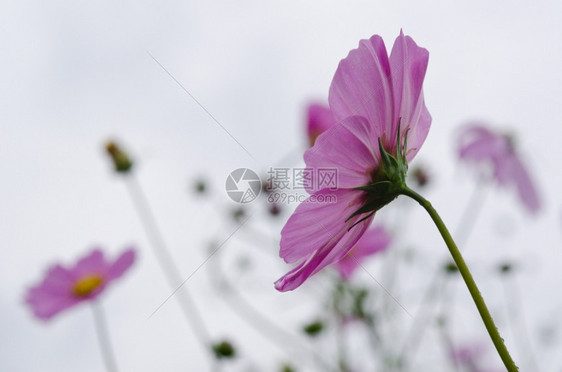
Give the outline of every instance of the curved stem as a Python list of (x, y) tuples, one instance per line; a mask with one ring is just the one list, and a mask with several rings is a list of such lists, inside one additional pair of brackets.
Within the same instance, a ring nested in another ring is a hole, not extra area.
[(110, 344), (108, 332), (104, 314), (100, 304), (95, 301), (92, 304), (92, 308), (95, 326), (98, 339), (103, 358), (106, 368), (107, 372), (117, 372), (117, 366), (115, 358)]
[(410, 197), (419, 203), (428, 213), (438, 229), (450, 252), (457, 267), (465, 282), (487, 330), (505, 366), (509, 372), (517, 372), (518, 369), (510, 355), (504, 343), (482, 296), (462, 256), (446, 226), (437, 212), (433, 207), (430, 202), (414, 191), (404, 185), (400, 194)]
[(535, 357), (532, 342), (524, 312), (524, 303), (522, 300), (521, 293), (515, 273), (512, 273), (510, 277), (508, 277), (504, 274), (502, 280), (508, 308), (508, 316), (515, 335), (514, 339), (517, 341), (520, 355), (526, 356), (525, 361), (531, 366), (530, 370), (540, 371), (537, 361)]
[[(155, 219), (146, 197), (140, 185), (132, 173), (126, 179), (126, 184), (142, 224), (144, 228), (151, 246), (157, 259), (157, 261), (166, 277), (171, 288), (175, 290), (183, 281), (182, 277), (158, 227)], [(185, 287), (175, 293), (180, 307), (191, 326), (195, 334), (205, 350), (210, 351), (211, 336), (196, 305), (195, 301)]]
[(267, 339), (281, 349), (285, 350), (288, 356), (294, 357), (300, 353), (312, 355), (313, 359), (326, 371), (337, 371), (326, 361), (324, 356), (318, 353), (312, 348), (308, 351), (308, 345), (305, 345), (300, 338), (271, 320), (263, 314), (247, 300), (225, 275), (224, 271), (221, 264), (221, 255), (218, 255), (214, 263), (214, 271), (209, 270), (211, 277), (211, 281), (216, 287), (225, 294), (220, 296), (241, 319), (245, 321), (263, 335)]
[[(448, 318), (449, 322), (452, 317), (454, 298), (455, 300), (454, 292), (449, 296), (444, 295), (447, 287), (447, 283), (444, 277), (443, 270), (441, 265), (434, 275), (422, 298), (421, 306), (414, 318), (423, 320), (414, 323), (404, 343), (401, 354), (401, 358), (405, 364), (414, 357), (423, 338), (424, 333), (427, 329), (437, 307), (446, 300), (449, 302), (447, 308), (449, 312)], [(486, 194), (482, 192), (483, 186), (483, 182), (477, 182), (474, 189), (454, 231), (457, 243), (462, 247), (467, 242), (483, 206)]]

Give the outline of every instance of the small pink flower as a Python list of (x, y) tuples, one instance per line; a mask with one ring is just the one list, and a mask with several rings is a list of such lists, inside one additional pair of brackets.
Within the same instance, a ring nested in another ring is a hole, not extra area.
[(345, 280), (349, 279), (353, 273), (365, 258), (376, 253), (381, 252), (387, 248), (391, 241), (391, 237), (383, 226), (378, 226), (368, 230), (348, 252), (342, 259), (333, 265)]
[(131, 266), (135, 259), (135, 251), (131, 249), (126, 250), (113, 262), (106, 260), (99, 249), (95, 249), (87, 256), (81, 259), (72, 267), (66, 268), (58, 264), (51, 266), (42, 282), (28, 290), (25, 300), (30, 306), (35, 316), (42, 320), (48, 320), (59, 313), (82, 302), (94, 300), (105, 290), (109, 283), (121, 277)]
[(335, 120), (329, 107), (321, 104), (313, 103), (308, 106), (307, 113), (307, 133), (309, 140), (310, 146), (313, 146), (318, 136), (327, 130), (335, 124)]
[(511, 137), (507, 135), (496, 133), (488, 129), (486, 124), (478, 123), (472, 123), (465, 126), (462, 130), (459, 137), (458, 153), (461, 159), (470, 162), (485, 166), (487, 165), (492, 168), (493, 176), (498, 183), (505, 186), (514, 185), (517, 189), (520, 198), (525, 207), (532, 212), (537, 212), (540, 208), (540, 202), (537, 191), (528, 173), (514, 148)]
[(356, 188), (374, 185), (385, 179), (379, 142), (384, 150), (391, 154), (397, 154), (407, 138), (407, 150), (402, 162), (410, 161), (416, 154), (426, 138), (431, 122), (431, 117), (424, 103), (422, 87), (429, 55), (426, 49), (418, 47), (412, 39), (401, 32), (395, 42), (389, 58), (382, 38), (376, 34), (368, 40), (361, 40), (358, 48), (351, 51), (347, 57), (340, 62), (330, 87), (329, 104), (336, 123), (318, 137), (313, 147), (307, 150), (304, 157), (307, 167), (313, 170), (337, 169), (337, 185), (333, 187), (322, 187), (317, 183), (306, 190), (312, 194), (308, 200), (299, 205), (281, 232), (280, 255), (286, 263), (300, 263), (276, 282), (275, 287), (280, 291), (293, 290), (321, 269), (342, 259), (365, 232), (372, 221), (375, 211), (394, 199), (396, 195), (360, 190)]

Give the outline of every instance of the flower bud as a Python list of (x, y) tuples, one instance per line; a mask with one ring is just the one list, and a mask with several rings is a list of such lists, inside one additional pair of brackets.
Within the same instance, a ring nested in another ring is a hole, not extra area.
[(205, 194), (207, 191), (207, 185), (205, 181), (201, 179), (200, 179), (196, 181), (194, 187), (196, 193), (199, 194)]
[(499, 272), (503, 275), (508, 275), (513, 272), (514, 266), (512, 263), (508, 262), (501, 263), (498, 267)]
[(283, 372), (295, 372), (296, 370), (289, 364), (284, 364), (283, 366), (282, 364), (280, 371)]
[(443, 266), (445, 273), (450, 275), (453, 274), (457, 274), (459, 270), (458, 269), (457, 265), (453, 262), (452, 261), (447, 263)]
[(119, 146), (119, 145), (112, 141), (111, 141), (106, 144), (105, 148), (107, 152), (110, 156), (113, 162), (116, 171), (121, 173), (125, 173), (129, 172), (133, 165), (133, 164), (129, 157)]
[(213, 352), (214, 352), (217, 359), (221, 359), (234, 358), (236, 354), (235, 350), (233, 346), (230, 342), (224, 341), (220, 342), (213, 345), (212, 346)]
[(271, 203), (268, 208), (268, 211), (270, 215), (274, 216), (278, 216), (281, 212), (281, 208), (279, 204), (275, 203)]
[(324, 327), (324, 325), (322, 321), (318, 320), (303, 326), (303, 330), (307, 335), (311, 337), (315, 337), (319, 335), (322, 331)]
[(415, 182), (419, 188), (423, 188), (423, 187), (427, 186), (430, 181), (430, 177), (427, 171), (424, 167), (418, 166), (416, 166), (412, 171), (411, 173)]

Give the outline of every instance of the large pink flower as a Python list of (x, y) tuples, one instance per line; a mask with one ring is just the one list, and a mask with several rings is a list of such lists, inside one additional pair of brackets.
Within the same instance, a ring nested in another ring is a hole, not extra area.
[(458, 152), (461, 159), (469, 162), (476, 163), (480, 165), (487, 165), (492, 168), (493, 176), (498, 183), (505, 186), (514, 185), (517, 189), (520, 198), (525, 207), (532, 212), (537, 212), (540, 208), (540, 202), (537, 191), (522, 162), (515, 151), (511, 138), (507, 135), (496, 133), (488, 129), (488, 125), (481, 123), (470, 123), (463, 128), (459, 136)]
[[(422, 87), (428, 60), (428, 50), (418, 47), (412, 39), (401, 32), (395, 42), (389, 57), (381, 37), (376, 35), (367, 40), (362, 40), (357, 49), (352, 50), (346, 58), (340, 62), (330, 88), (329, 102), (336, 124), (319, 136), (313, 147), (306, 151), (304, 158), (308, 168), (314, 171), (316, 183), (307, 189), (312, 195), (298, 207), (281, 232), (280, 256), (288, 263), (301, 262), (274, 284), (279, 291), (293, 290), (299, 286), (309, 277), (328, 265), (340, 261), (366, 231), (374, 216), (374, 211), (394, 199), (397, 195), (381, 201), (375, 190), (365, 191), (356, 188), (368, 186), (384, 180), (379, 142), (384, 150), (390, 154), (396, 154), (407, 138), (407, 151), (404, 158), (409, 161), (415, 156), (425, 139), (430, 127), (431, 117), (424, 103)], [(337, 185), (323, 186), (317, 172), (328, 169), (337, 170)]]
[(87, 256), (79, 260), (74, 266), (67, 268), (57, 264), (49, 268), (44, 279), (37, 285), (29, 289), (25, 299), (32, 309), (36, 317), (43, 320), (48, 320), (62, 311), (83, 302), (95, 299), (105, 290), (109, 283), (121, 277), (131, 266), (135, 259), (135, 251), (131, 249), (126, 250), (113, 262), (106, 260), (99, 249), (95, 249)]

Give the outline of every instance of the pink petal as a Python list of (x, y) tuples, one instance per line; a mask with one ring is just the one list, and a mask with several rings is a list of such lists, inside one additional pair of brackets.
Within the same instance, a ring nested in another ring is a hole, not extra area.
[(106, 278), (108, 281), (116, 279), (120, 277), (131, 267), (135, 260), (136, 254), (135, 249), (131, 248), (122, 253), (119, 257), (109, 268), (107, 272), (107, 276)]
[[(338, 231), (334, 232), (333, 236), (322, 246), (308, 257), (299, 265), (275, 282), (275, 289), (283, 292), (296, 289), (307, 279), (318, 272), (325, 267), (340, 260), (357, 241), (361, 237), (375, 216), (373, 215), (356, 225), (348, 231), (345, 225)], [(355, 217), (352, 221), (359, 220)]]
[(498, 148), (499, 142), (494, 138), (478, 138), (471, 142), (462, 145), (459, 149), (459, 156), (464, 159), (478, 161), (484, 160), (485, 161), (497, 158), (498, 156), (498, 150), (502, 150)]
[[(409, 126), (407, 145), (407, 153), (406, 155), (408, 163), (412, 160), (418, 152), (425, 141), (431, 125), (432, 118), (424, 102), (423, 93), (418, 103), (420, 109), (418, 118), (418, 108), (415, 112), (415, 116)], [(405, 132), (401, 132), (403, 137)]]
[(384, 250), (387, 248), (391, 241), (391, 237), (383, 226), (378, 226), (368, 230), (364, 234), (344, 257), (334, 265), (335, 267), (344, 279), (348, 279), (356, 269), (364, 258)]
[(510, 174), (519, 194), (520, 199), (530, 212), (537, 212), (540, 208), (540, 202), (537, 191), (528, 173), (524, 167), (520, 159), (514, 155), (510, 159), (509, 165), (505, 164), (509, 169)]
[(55, 293), (68, 293), (69, 289), (72, 288), (74, 281), (74, 277), (71, 271), (67, 269), (62, 266), (57, 264), (49, 268), (40, 286), (42, 286), (49, 289), (50, 292)]
[(325, 105), (319, 104), (310, 104), (307, 111), (307, 132), (309, 140), (310, 146), (314, 145), (316, 139), (320, 134), (324, 132), (328, 129), (335, 124), (335, 120), (329, 107)]
[(390, 67), (387, 53), (382, 37), (375, 35), (368, 40), (361, 40), (358, 48), (351, 51), (339, 64), (330, 87), (329, 98), (329, 104), (335, 119), (339, 122), (350, 116), (362, 116), (372, 125), (376, 139), (383, 135), (386, 124), (393, 120), (393, 101), (392, 86), (390, 78)]
[(389, 141), (389, 149), (394, 151), (396, 144), (396, 133), (399, 119), (401, 119), (401, 130), (404, 131), (409, 128), (410, 132), (408, 140), (408, 147), (410, 151), (408, 160), (412, 159), (423, 143), (428, 133), (431, 122), (431, 117), (425, 105), (422, 91), (422, 87), (427, 67), (429, 55), (427, 50), (418, 46), (410, 36), (404, 36), (402, 30), (393, 46), (389, 60), (392, 80), (392, 86), (394, 105), (393, 120), (386, 121), (385, 132)]
[(109, 268), (109, 263), (105, 259), (101, 250), (99, 249), (94, 249), (88, 256), (84, 257), (79, 260), (71, 271), (75, 278), (79, 278), (90, 275), (101, 275), (105, 277), (105, 275)]
[[(318, 137), (314, 146), (305, 152), (304, 159), (308, 167), (316, 170), (320, 168), (337, 169), (337, 188), (352, 188), (367, 185), (370, 181), (371, 174), (378, 168), (380, 156), (377, 143), (377, 138), (372, 126), (363, 117), (353, 116), (343, 120), (341, 124), (335, 125)], [(312, 190), (308, 192), (318, 189), (316, 184)], [(314, 181), (319, 181), (317, 176)]]
[(72, 288), (74, 283), (74, 279), (70, 271), (59, 265), (55, 265), (49, 269), (43, 281), (39, 284), (33, 287), (27, 292), (25, 300), (27, 304), (31, 307), (34, 315), (43, 320), (47, 320), (62, 311), (81, 301), (72, 295)]
[[(332, 191), (326, 189), (317, 192), (304, 202), (299, 205), (281, 232), (281, 244), (280, 255), (286, 262), (292, 263), (302, 258), (303, 262), (276, 282), (276, 288), (281, 291), (291, 290), (301, 285), (307, 278), (326, 266), (341, 259), (363, 233), (372, 220), (372, 216), (352, 228), (350, 227), (364, 216), (356, 216), (346, 223), (346, 219), (362, 206), (363, 191), (340, 189)], [(319, 202), (322, 198), (326, 198), (330, 194), (337, 198), (337, 202)]]
[(460, 157), (464, 159), (479, 161), (483, 160), (486, 161), (491, 159), (495, 162), (500, 161), (505, 156), (509, 149), (505, 138), (490, 131), (479, 123), (473, 123), (465, 126), (459, 133), (459, 141), (458, 152)]
[(64, 310), (73, 306), (82, 301), (82, 300), (69, 294), (51, 293), (48, 288), (35, 287), (29, 290), (25, 301), (30, 305), (35, 316), (42, 320), (48, 320)]
[(343, 189), (332, 190), (324, 189), (315, 193), (298, 206), (285, 225), (281, 232), (280, 255), (287, 263), (293, 263), (311, 254), (320, 248), (336, 234), (343, 227), (347, 226), (345, 220), (361, 207), (364, 192), (360, 191)]

